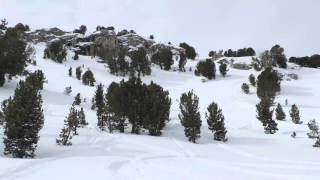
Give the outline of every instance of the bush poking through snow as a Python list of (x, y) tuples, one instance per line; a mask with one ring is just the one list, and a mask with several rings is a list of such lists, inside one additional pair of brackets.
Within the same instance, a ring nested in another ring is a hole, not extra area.
[(311, 120), (308, 124), (308, 129), (309, 127), (310, 131), (311, 132), (307, 133), (308, 137), (312, 139), (316, 139), (316, 141), (314, 145), (312, 146), (315, 147), (320, 147), (320, 136), (319, 127), (316, 121), (317, 120)]
[(64, 94), (69, 95), (70, 95), (72, 91), (72, 87), (70, 86), (66, 87), (65, 88)]
[(69, 78), (70, 77), (72, 77), (72, 67), (70, 67), (68, 71)]
[(297, 105), (293, 104), (295, 105), (292, 105), (290, 112), (290, 116), (292, 120), (293, 123), (296, 124), (301, 124), (304, 122), (300, 121), (300, 113), (298, 108)]
[(249, 94), (250, 92), (250, 88), (248, 84), (247, 83), (243, 83), (241, 87), (242, 90), (245, 94)]
[(277, 120), (281, 120), (281, 121), (285, 120), (286, 116), (285, 112), (284, 112), (282, 107), (279, 102), (277, 105), (277, 108), (275, 109), (276, 117)]
[(79, 126), (83, 128), (84, 127), (88, 125), (88, 121), (87, 123), (86, 118), (83, 108), (82, 107), (78, 113)]
[(220, 64), (219, 68), (220, 74), (224, 77), (225, 77), (228, 71), (227, 66), (227, 64), (223, 63), (221, 64)]
[(259, 71), (261, 71), (263, 69), (262, 62), (257, 58), (252, 57), (252, 64), (251, 65), (253, 66), (254, 70)]
[(81, 101), (81, 97), (80, 93), (78, 93), (75, 98), (74, 103), (73, 101), (73, 105), (78, 105), (79, 106), (80, 105), (82, 100)]
[(319, 131), (319, 127), (316, 121), (317, 120), (312, 120), (307, 123), (309, 124), (307, 124), (310, 131), (311, 132), (307, 133), (307, 136), (312, 139), (318, 138), (320, 133)]
[(96, 81), (93, 74), (91, 70), (88, 69), (83, 75), (82, 77), (82, 81), (84, 85), (94, 86), (94, 85)]
[(78, 60), (79, 58), (78, 52), (75, 52), (74, 57), (73, 55), (73, 60)]
[(80, 66), (76, 68), (76, 78), (79, 80), (81, 80), (82, 70)]
[(256, 79), (254, 75), (252, 74), (250, 74), (249, 79), (250, 84), (255, 87), (256, 85)]

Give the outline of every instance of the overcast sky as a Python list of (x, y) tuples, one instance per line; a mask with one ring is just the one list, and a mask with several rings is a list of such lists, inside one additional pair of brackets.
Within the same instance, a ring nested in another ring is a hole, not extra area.
[(6, 18), (11, 25), (21, 22), (29, 24), (32, 29), (47, 27), (58, 27), (67, 30), (72, 30), (82, 24), (88, 25), (89, 30), (93, 31), (97, 25), (113, 26), (117, 29), (133, 29), (141, 35), (149, 36), (151, 34), (155, 35), (156, 40), (163, 42), (171, 41), (176, 44), (183, 41), (189, 43), (196, 48), (200, 56), (206, 56), (209, 51), (229, 48), (236, 49), (250, 46), (260, 51), (265, 49), (269, 49), (276, 43), (284, 47), (288, 56), (296, 56), (311, 55), (316, 53), (320, 53), (320, 16), (319, 12), (320, 4), (320, 0), (0, 0), (0, 19)]

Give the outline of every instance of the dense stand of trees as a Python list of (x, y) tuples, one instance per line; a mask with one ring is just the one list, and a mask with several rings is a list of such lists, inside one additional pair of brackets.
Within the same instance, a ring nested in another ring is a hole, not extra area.
[(278, 45), (274, 45), (270, 50), (267, 50), (260, 54), (260, 57), (259, 57), (261, 61), (262, 67), (266, 68), (271, 67), (275, 67), (277, 66), (281, 68), (287, 68), (287, 59), (285, 54), (284, 53), (284, 48)]
[(110, 132), (117, 130), (123, 133), (127, 127), (127, 123), (131, 125), (131, 133), (140, 134), (143, 129), (147, 130), (151, 136), (161, 136), (161, 132), (169, 118), (171, 102), (168, 91), (166, 91), (160, 86), (152, 82), (149, 85), (143, 84), (140, 78), (132, 77), (127, 81), (122, 80), (120, 83), (111, 83), (106, 94), (103, 94), (103, 89), (102, 84), (98, 86), (95, 97), (95, 108), (97, 109), (98, 125), (101, 130), (109, 129)]
[(309, 56), (303, 57), (291, 57), (288, 61), (299, 65), (305, 67), (317, 68), (320, 67), (320, 55), (316, 55), (318, 54), (314, 55), (310, 57)]
[(49, 43), (44, 51), (44, 58), (47, 59), (47, 58), (59, 63), (63, 63), (66, 59), (67, 53), (67, 51), (64, 44), (61, 40), (56, 40)]
[(250, 48), (237, 49), (239, 50), (234, 51), (230, 49), (224, 52), (224, 56), (229, 57), (240, 57), (251, 56), (255, 56), (256, 54), (255, 50), (253, 48), (249, 47)]
[(28, 57), (26, 51), (26, 44), (22, 39), (22, 32), (16, 28), (6, 28), (6, 31), (3, 37), (0, 37), (0, 86), (3, 86), (6, 80), (6, 75), (8, 75), (10, 79), (12, 76), (19, 75), (22, 73), (26, 65)]

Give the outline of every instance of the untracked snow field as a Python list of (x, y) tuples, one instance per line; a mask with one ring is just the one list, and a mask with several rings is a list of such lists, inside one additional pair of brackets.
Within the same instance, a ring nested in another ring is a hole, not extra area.
[[(0, 180), (7, 180), (101, 180), (230, 180), (320, 180), (320, 149), (313, 148), (314, 141), (309, 139), (306, 134), (308, 130), (306, 123), (312, 119), (320, 120), (320, 69), (298, 68), (278, 71), (285, 73), (295, 73), (299, 74), (299, 80), (282, 81), (281, 90), (275, 101), (282, 104), (287, 115), (287, 120), (283, 122), (278, 122), (279, 131), (274, 135), (266, 135), (261, 124), (256, 118), (256, 105), (258, 101), (255, 88), (251, 87), (249, 96), (241, 92), (241, 84), (248, 81), (248, 77), (251, 73), (258, 75), (254, 70), (238, 70), (230, 68), (227, 77), (223, 78), (218, 74), (216, 80), (202, 82), (202, 78), (196, 76), (191, 72), (172, 72), (162, 71), (157, 66), (153, 66), (151, 76), (143, 77), (143, 81), (147, 83), (153, 81), (159, 84), (169, 91), (172, 101), (170, 121), (159, 138), (145, 135), (138, 135), (100, 132), (96, 125), (97, 121), (96, 112), (91, 110), (91, 100), (95, 91), (95, 87), (84, 86), (81, 81), (75, 79), (75, 70), (77, 66), (83, 66), (92, 70), (98, 83), (104, 84), (105, 90), (112, 81), (119, 81), (123, 78), (111, 75), (105, 65), (90, 57), (81, 56), (77, 62), (71, 59), (73, 53), (69, 53), (68, 61), (63, 64), (58, 64), (50, 60), (43, 59), (44, 44), (37, 44), (36, 48), (37, 52), (37, 66), (29, 65), (26, 69), (33, 70), (42, 69), (48, 81), (42, 92), (44, 104), (45, 123), (41, 132), (35, 159), (14, 159), (3, 155), (3, 128), (0, 126)], [(199, 96), (202, 121), (201, 137), (197, 144), (192, 144), (185, 138), (183, 129), (178, 118), (179, 110), (179, 98), (181, 94), (192, 89)], [(87, 98), (86, 102), (81, 105), (84, 109), (89, 126), (79, 129), (79, 136), (74, 136), (72, 140), (73, 145), (69, 147), (58, 146), (55, 141), (59, 134), (74, 98), (77, 93), (81, 93), (82, 98)], [(213, 141), (213, 134), (208, 130), (205, 118), (206, 108), (214, 100), (222, 109), (225, 116), (229, 140), (225, 143)], [(12, 95), (19, 78), (6, 83), (0, 90), (0, 102)], [(297, 104), (300, 109), (301, 117), (304, 122), (301, 126), (293, 124), (288, 113), (292, 104)], [(71, 85), (73, 91), (70, 96), (64, 95), (64, 88)], [(197, 61), (187, 63), (187, 70), (191, 67), (195, 67)], [(68, 76), (68, 68), (73, 67), (73, 77)], [(240, 61), (250, 61), (251, 57), (234, 59)], [(290, 136), (294, 130), (297, 134), (296, 139)], [(285, 107), (285, 99), (288, 99), (289, 105)], [(288, 67), (295, 67), (290, 63)]]

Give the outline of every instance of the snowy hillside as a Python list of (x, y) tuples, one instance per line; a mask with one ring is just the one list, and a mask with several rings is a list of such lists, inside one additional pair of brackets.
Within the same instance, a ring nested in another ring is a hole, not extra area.
[[(159, 138), (151, 136), (100, 132), (97, 126), (96, 112), (90, 109), (91, 101), (96, 88), (82, 85), (81, 81), (67, 75), (69, 67), (75, 68), (82, 65), (93, 72), (98, 83), (102, 83), (106, 88), (113, 81), (119, 82), (122, 78), (110, 74), (103, 64), (88, 56), (80, 56), (78, 61), (73, 61), (70, 53), (65, 63), (59, 64), (47, 59), (43, 59), (44, 43), (36, 44), (37, 66), (28, 65), (27, 70), (32, 70), (42, 69), (48, 81), (42, 92), (44, 103), (45, 124), (41, 132), (35, 159), (14, 159), (3, 155), (4, 143), (0, 142), (0, 180), (18, 180), (69, 179), (86, 180), (90, 179), (99, 180), (111, 179), (136, 180), (164, 179), (187, 180), (210, 180), (214, 179), (229, 180), (233, 179), (242, 180), (258, 179), (263, 180), (315, 180), (320, 179), (320, 150), (312, 147), (314, 141), (307, 138), (308, 129), (306, 123), (312, 119), (320, 119), (319, 105), (320, 95), (320, 85), (316, 83), (320, 76), (320, 70), (305, 68), (278, 70), (284, 73), (295, 73), (299, 74), (299, 80), (282, 81), (281, 90), (275, 101), (282, 104), (287, 115), (291, 105), (298, 104), (304, 124), (300, 125), (293, 124), (288, 116), (287, 121), (279, 122), (279, 131), (274, 135), (266, 135), (261, 124), (256, 118), (255, 105), (259, 102), (253, 86), (249, 95), (244, 94), (241, 90), (242, 83), (247, 82), (250, 74), (259, 75), (255, 70), (238, 70), (230, 68), (228, 75), (224, 78), (218, 75), (216, 80), (204, 82), (192, 72), (182, 72), (164, 71), (153, 65), (151, 75), (143, 77), (143, 81), (147, 83), (153, 81), (159, 84), (169, 91), (172, 102), (170, 121)], [(201, 136), (197, 144), (189, 143), (184, 135), (183, 129), (178, 118), (179, 110), (179, 99), (181, 94), (192, 89), (199, 96), (202, 121)], [(81, 93), (82, 97), (88, 100), (81, 105), (84, 109), (90, 126), (79, 129), (79, 135), (73, 138), (73, 145), (69, 147), (57, 146), (55, 142), (62, 127), (66, 115), (77, 93)], [(229, 142), (223, 143), (213, 141), (212, 133), (208, 129), (205, 120), (206, 107), (213, 101), (217, 102), (222, 109), (225, 116)], [(13, 79), (0, 88), (0, 102), (12, 95), (19, 79)], [(66, 86), (72, 86), (73, 91), (69, 97), (64, 92)], [(196, 66), (197, 61), (188, 61), (186, 69)], [(234, 58), (242, 62), (252, 60), (248, 58)], [(289, 137), (293, 131), (297, 132), (297, 138)], [(0, 140), (4, 137), (0, 126)], [(288, 99), (289, 105), (285, 107), (285, 99)]]

